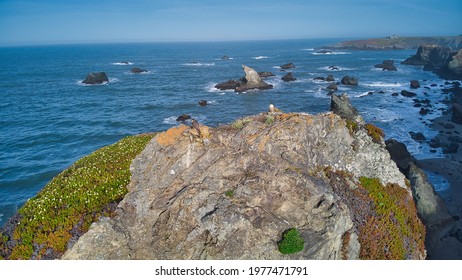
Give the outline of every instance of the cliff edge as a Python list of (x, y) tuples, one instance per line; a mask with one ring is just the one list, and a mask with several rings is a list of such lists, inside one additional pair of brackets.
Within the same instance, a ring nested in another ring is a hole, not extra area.
[[(238, 120), (232, 124), (215, 128), (197, 124), (192, 127), (180, 125), (154, 137), (144, 150), (132, 163), (130, 169), (132, 174), (127, 194), (118, 206), (114, 218), (100, 218), (64, 255), (64, 259), (375, 259), (425, 259), (424, 241), (425, 229), (418, 217), (411, 193), (404, 176), (391, 159), (382, 138), (373, 127), (342, 119), (334, 113), (312, 115), (301, 113), (263, 113)], [(290, 254), (280, 248), (288, 231), (299, 233), (300, 247)]]

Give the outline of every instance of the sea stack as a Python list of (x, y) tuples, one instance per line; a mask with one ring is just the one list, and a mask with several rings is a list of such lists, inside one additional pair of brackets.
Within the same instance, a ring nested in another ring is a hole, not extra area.
[(235, 91), (238, 92), (243, 92), (249, 90), (256, 89), (260, 90), (271, 89), (274, 87), (272, 85), (268, 84), (262, 80), (257, 71), (245, 65), (241, 65), (245, 73), (245, 78), (241, 80), (243, 83), (236, 88)]
[(82, 81), (82, 83), (87, 84), (102, 84), (108, 82), (109, 82), (109, 80), (105, 72), (92, 72), (87, 75), (86, 79)]

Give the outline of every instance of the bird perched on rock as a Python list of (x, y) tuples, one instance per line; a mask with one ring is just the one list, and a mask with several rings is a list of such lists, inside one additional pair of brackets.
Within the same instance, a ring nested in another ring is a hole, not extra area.
[(275, 112), (275, 108), (273, 104), (270, 104), (269, 106), (269, 110), (267, 110), (271, 113), (274, 113)]
[(198, 121), (194, 119), (193, 118), (191, 122), (192, 128), (196, 129), (197, 133), (198, 131), (199, 137), (201, 134), (200, 125)]

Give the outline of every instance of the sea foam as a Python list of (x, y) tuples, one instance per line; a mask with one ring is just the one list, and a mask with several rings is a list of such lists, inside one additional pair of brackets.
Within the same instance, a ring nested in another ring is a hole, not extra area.
[(132, 65), (135, 63), (129, 62), (115, 62), (110, 64), (114, 65), (118, 65), (120, 66), (127, 65)]

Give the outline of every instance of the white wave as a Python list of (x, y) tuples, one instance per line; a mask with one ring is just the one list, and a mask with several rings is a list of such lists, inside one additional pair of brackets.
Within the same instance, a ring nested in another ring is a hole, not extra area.
[(76, 84), (80, 86), (98, 86), (107, 85), (110, 81), (111, 83), (111, 79), (109, 79), (109, 82), (104, 82), (100, 84), (87, 84), (82, 82), (85, 80), (80, 80), (76, 81)]
[(125, 72), (126, 74), (133, 75), (145, 75), (154, 74), (154, 71), (152, 71), (146, 70), (148, 71), (137, 73), (132, 73), (131, 71)]
[(77, 80), (76, 83), (77, 85), (82, 86), (101, 86), (106, 85), (110, 83), (114, 83), (119, 82), (119, 79), (117, 78), (109, 78), (109, 82), (104, 82), (100, 84), (86, 84), (82, 82), (85, 80)]
[(395, 82), (395, 83), (376, 82), (371, 82), (373, 83), (368, 83), (364, 84), (365, 86), (374, 87), (402, 87), (403, 85), (399, 83)]
[(181, 65), (188, 66), (213, 66), (216, 64), (214, 63), (205, 63), (195, 62), (191, 62), (189, 63), (185, 63)]
[(304, 48), (306, 49), (302, 49), (305, 51), (314, 51), (314, 48)]
[(219, 93), (217, 94), (223, 95), (227, 92), (234, 92), (234, 90), (232, 89), (226, 90), (222, 90), (215, 88), (216, 83), (209, 83), (206, 87), (205, 85), (205, 90), (210, 93)]
[(369, 95), (370, 91), (365, 92), (361, 93), (354, 95), (353, 94), (354, 97), (359, 98)]
[(123, 61), (125, 62), (118, 62), (110, 63), (113, 65), (133, 65), (134, 63), (126, 61), (127, 62)]
[(176, 119), (179, 117), (177, 116), (173, 116), (165, 118), (164, 119), (162, 123), (171, 125), (175, 125), (179, 123), (178, 121), (177, 123)]
[(257, 57), (252, 57), (252, 59), (258, 60), (262, 59), (266, 59), (269, 57), (265, 56), (255, 56)]
[(350, 68), (338, 66), (332, 65), (333, 66), (329, 66), (319, 67), (318, 70), (333, 71), (346, 71), (357, 70), (354, 68)]
[(323, 99), (332, 98), (327, 94), (329, 93), (324, 90), (324, 87), (318, 87), (317, 89), (313, 89), (305, 90), (306, 93), (309, 93), (313, 95), (314, 97), (319, 98), (325, 98)]
[(347, 52), (335, 51), (328, 51), (326, 52), (313, 52), (310, 54), (317, 55), (344, 55), (351, 54), (351, 52)]

